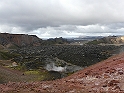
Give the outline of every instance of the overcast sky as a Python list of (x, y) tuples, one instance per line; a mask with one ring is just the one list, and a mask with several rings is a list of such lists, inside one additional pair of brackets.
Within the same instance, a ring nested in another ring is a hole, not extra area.
[(117, 35), (124, 35), (124, 0), (0, 0), (0, 31), (1, 33), (5, 32), (8, 33), (31, 34), (36, 35), (41, 38), (60, 37), (70, 37), (87, 36), (91, 35), (93, 36), (100, 35), (98, 36)]

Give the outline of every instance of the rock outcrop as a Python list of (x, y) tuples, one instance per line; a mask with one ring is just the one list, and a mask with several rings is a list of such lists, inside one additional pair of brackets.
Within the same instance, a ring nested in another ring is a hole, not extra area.
[(110, 36), (105, 38), (108, 43), (116, 44), (120, 44), (123, 43), (124, 45), (124, 36)]
[(4, 46), (9, 45), (7, 44), (11, 44), (19, 46), (23, 46), (32, 45), (36, 45), (40, 44), (41, 40), (40, 38), (39, 38), (35, 35), (21, 34), (14, 34), (4, 33), (0, 33), (0, 44)]

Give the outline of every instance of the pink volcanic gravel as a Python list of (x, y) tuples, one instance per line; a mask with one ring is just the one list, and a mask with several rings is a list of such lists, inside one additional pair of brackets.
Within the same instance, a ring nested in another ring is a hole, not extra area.
[(91, 66), (77, 72), (68, 77), (61, 79), (52, 81), (34, 82), (17, 82), (19, 83), (10, 82), (6, 84), (0, 84), (0, 93), (124, 93), (124, 53), (117, 55), (110, 58), (104, 61), (103, 61)]

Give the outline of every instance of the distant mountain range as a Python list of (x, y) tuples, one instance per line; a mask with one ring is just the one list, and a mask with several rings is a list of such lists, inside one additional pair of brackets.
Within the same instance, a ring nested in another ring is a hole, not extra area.
[(0, 33), (0, 46), (3, 47), (16, 47), (31, 46), (36, 46), (45, 45), (60, 44), (65, 44), (69, 42), (65, 39), (61, 37), (59, 38), (53, 38), (45, 40), (40, 39), (40, 38), (35, 35), (21, 34), (16, 34), (4, 33)]
[(72, 41), (81, 40), (90, 40), (88, 41), (93, 40), (103, 38), (103, 36), (80, 36), (78, 37), (66, 38), (68, 41)]
[(0, 47), (15, 47), (30, 46), (34, 46), (47, 45), (62, 44), (69, 44), (73, 42), (86, 43), (88, 42), (88, 44), (117, 44), (124, 43), (124, 36), (110, 36), (106, 37), (100, 36), (80, 36), (76, 38), (61, 38), (63, 37), (57, 38), (52, 38), (45, 40), (40, 39), (40, 38), (35, 35), (21, 34), (16, 34), (4, 33), (0, 33)]

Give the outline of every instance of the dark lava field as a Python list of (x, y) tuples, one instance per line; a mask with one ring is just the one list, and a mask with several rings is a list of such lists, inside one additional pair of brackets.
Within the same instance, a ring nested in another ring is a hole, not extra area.
[[(106, 46), (98, 45), (51, 45), (47, 46), (31, 47), (27, 47), (11, 50), (10, 52), (11, 54), (15, 54), (20, 55), (12, 59), (15, 61), (23, 65), (24, 63), (27, 68), (28, 68), (28, 65), (30, 65), (30, 69), (38, 68), (43, 66), (47, 63), (47, 59), (49, 59), (53, 60), (55, 58), (62, 60), (66, 63), (68, 63), (79, 66), (84, 67), (91, 65), (106, 59), (111, 56), (115, 54), (117, 54), (123, 51), (123, 45), (119, 46), (111, 45), (104, 45)], [(63, 66), (66, 65), (63, 63), (58, 65)]]

